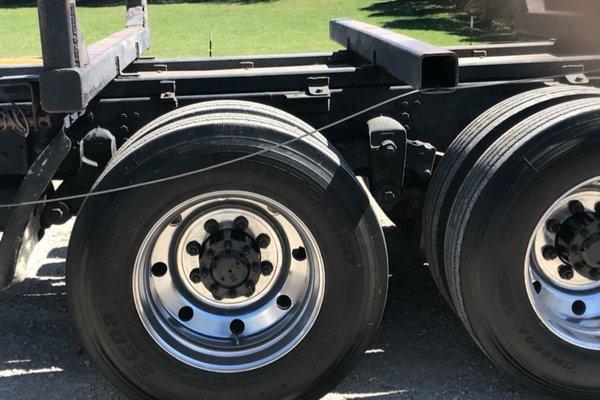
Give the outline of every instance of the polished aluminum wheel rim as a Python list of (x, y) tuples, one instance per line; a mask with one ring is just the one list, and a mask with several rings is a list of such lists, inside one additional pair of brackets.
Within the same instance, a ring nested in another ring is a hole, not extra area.
[[(165, 213), (149, 231), (137, 254), (133, 274), (133, 294), (139, 316), (149, 334), (169, 354), (188, 365), (213, 372), (234, 373), (260, 368), (284, 356), (299, 344), (312, 327), (319, 313), (324, 296), (325, 280), (324, 266), (320, 250), (314, 237), (298, 216), (281, 204), (263, 196), (247, 192), (227, 191), (193, 198)], [(238, 229), (237, 218), (245, 220), (246, 229)], [(215, 221), (218, 225), (218, 233), (206, 227)], [(269, 241), (260, 241), (266, 235)]]
[(596, 177), (570, 190), (553, 204), (547, 211), (538, 224), (530, 240), (525, 265), (526, 287), (532, 305), (541, 321), (558, 337), (576, 346), (587, 349), (600, 350), (600, 281), (597, 276), (600, 272), (600, 261), (597, 256), (600, 242), (600, 177)]

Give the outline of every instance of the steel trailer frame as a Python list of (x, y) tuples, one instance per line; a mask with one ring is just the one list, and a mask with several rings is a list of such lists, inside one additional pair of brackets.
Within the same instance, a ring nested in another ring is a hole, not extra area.
[[(318, 128), (377, 103), (417, 89), (425, 89), (323, 132), (348, 161), (357, 175), (367, 176), (373, 196), (396, 222), (406, 227), (417, 226), (425, 192), (436, 161), (465, 126), (486, 109), (511, 96), (530, 89), (563, 82), (575, 85), (600, 85), (600, 46), (597, 42), (598, 26), (582, 46), (572, 46), (573, 33), (550, 32), (549, 39), (518, 43), (440, 48), (352, 20), (332, 20), (331, 37), (347, 49), (330, 53), (161, 60), (140, 55), (151, 46), (146, 0), (126, 0), (126, 29), (87, 48), (79, 29), (74, 0), (38, 0), (44, 65), (0, 65), (0, 107), (18, 107), (25, 115), (32, 132), (27, 137), (9, 125), (0, 134), (0, 195), (0, 204), (47, 199), (45, 204), (0, 209), (0, 289), (9, 286), (46, 227), (66, 221), (79, 210), (82, 200), (58, 202), (51, 199), (89, 191), (94, 181), (117, 148), (140, 127), (176, 107), (212, 99), (244, 99), (275, 106), (293, 114)], [(535, 30), (557, 15), (539, 7), (539, 0), (526, 0), (519, 19)], [(394, 154), (393, 163), (379, 156), (382, 129), (391, 129), (395, 148), (404, 150)], [(587, 12), (560, 16), (574, 27), (590, 18)], [(368, 124), (372, 119), (383, 115), (398, 123), (387, 125)], [(580, 0), (584, 11), (597, 4), (591, 0)], [(51, 180), (63, 181), (56, 189)]]

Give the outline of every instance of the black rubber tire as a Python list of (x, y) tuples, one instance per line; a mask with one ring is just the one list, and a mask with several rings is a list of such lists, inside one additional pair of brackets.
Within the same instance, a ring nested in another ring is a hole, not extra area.
[[(70, 307), (84, 345), (94, 361), (119, 388), (132, 398), (149, 399), (275, 399), (318, 398), (337, 385), (361, 357), (377, 328), (384, 308), (388, 274), (386, 249), (382, 231), (368, 197), (353, 174), (334, 151), (326, 146), (322, 138), (309, 137), (279, 148), (209, 172), (123, 192), (88, 198), (84, 204), (74, 227), (67, 260), (67, 281)], [(182, 363), (165, 353), (148, 334), (138, 317), (131, 287), (133, 261), (142, 238), (163, 210), (187, 198), (218, 189), (250, 190), (275, 199), (300, 216), (320, 243), (326, 267), (325, 299), (315, 324), (300, 344), (284, 357), (258, 370), (232, 374), (220, 374), (199, 370)], [(279, 120), (249, 113), (211, 113), (171, 122), (145, 135), (120, 154), (96, 184), (95, 191), (199, 169), (226, 160), (253, 153), (303, 134), (303, 130)]]
[(491, 108), (476, 119), (458, 135), (446, 152), (440, 163), (436, 168), (427, 192), (423, 216), (423, 245), (433, 278), (445, 300), (452, 306), (446, 275), (444, 261), (444, 244), (449, 214), (459, 188), (466, 176), (482, 153), (502, 134), (531, 115), (555, 105), (581, 98), (600, 97), (600, 89), (588, 87), (579, 87), (564, 85), (557, 85), (529, 91), (510, 98)]
[[(139, 140), (154, 131), (172, 123), (194, 117), (210, 114), (235, 113), (246, 114), (257, 116), (261, 116), (285, 123), (298, 128), (304, 132), (311, 132), (314, 130), (310, 125), (286, 112), (273, 107), (258, 103), (240, 100), (216, 100), (192, 104), (188, 106), (176, 109), (152, 121), (138, 131), (132, 136), (128, 140), (119, 150), (120, 154), (126, 153), (131, 146)], [(320, 134), (316, 134), (324, 143), (328, 143)]]
[(445, 243), (445, 262), (451, 296), (458, 314), (475, 340), (488, 356), (501, 367), (526, 384), (548, 391), (563, 398), (598, 398), (600, 394), (598, 352), (572, 345), (551, 332), (538, 317), (529, 300), (525, 282), (525, 257), (531, 235), (539, 221), (553, 202), (573, 187), (600, 174), (600, 99), (583, 99), (561, 104), (535, 114), (513, 127), (489, 147), (477, 161), (460, 187), (450, 214)]

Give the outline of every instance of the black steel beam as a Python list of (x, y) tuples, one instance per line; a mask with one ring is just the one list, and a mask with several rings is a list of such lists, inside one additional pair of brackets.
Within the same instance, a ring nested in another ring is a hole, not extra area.
[(450, 88), (456, 87), (458, 83), (458, 56), (452, 52), (388, 30), (353, 20), (332, 20), (330, 26), (331, 39), (350, 50), (360, 55), (372, 63), (384, 69), (396, 78), (417, 89), (427, 89)]
[(49, 69), (71, 68), (84, 67), (89, 61), (85, 45), (79, 29), (78, 25), (74, 0), (38, 0), (38, 12), (44, 68)]
[(43, 46), (44, 69), (40, 76), (41, 103), (44, 110), (50, 113), (67, 113), (83, 110), (95, 96), (130, 64), (138, 58), (142, 52), (150, 47), (150, 34), (147, 26), (147, 0), (127, 0), (127, 28), (85, 49), (77, 21), (74, 0), (38, 0), (38, 10), (40, 21), (40, 30)]
[(600, 66), (600, 56), (584, 56), (560, 57), (549, 54), (536, 54), (517, 56), (460, 58), (460, 74), (461, 82), (467, 82), (496, 81), (500, 80), (515, 81), (521, 79), (538, 78), (573, 75), (584, 73), (590, 76), (599, 76)]
[(66, 113), (78, 111), (84, 109), (95, 96), (116, 77), (144, 51), (149, 48), (150, 42), (149, 31), (145, 28), (128, 28), (89, 47), (90, 61), (88, 66), (81, 68), (70, 68), (47, 70), (40, 74), (40, 83), (42, 108), (48, 113)]
[(531, 54), (550, 53), (554, 51), (557, 43), (553, 40), (549, 40), (547, 41), (523, 42), (502, 43), (494, 44), (479, 44), (471, 45), (449, 46), (442, 47), (456, 53), (460, 58), (469, 57), (509, 56)]

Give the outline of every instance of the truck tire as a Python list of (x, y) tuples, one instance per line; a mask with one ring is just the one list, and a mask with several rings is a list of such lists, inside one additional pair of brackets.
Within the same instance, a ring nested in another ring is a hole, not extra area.
[(446, 277), (444, 261), (444, 244), (449, 213), (455, 199), (458, 189), (480, 155), (503, 133), (528, 117), (551, 106), (580, 98), (600, 97), (600, 90), (596, 88), (558, 85), (529, 91), (510, 98), (491, 108), (476, 119), (457, 136), (445, 153), (433, 176), (427, 192), (423, 216), (423, 240), (425, 252), (433, 278), (441, 293), (448, 304), (452, 305)]
[[(67, 281), (70, 307), (84, 345), (93, 360), (118, 387), (134, 399), (275, 399), (318, 398), (336, 386), (363, 354), (381, 319), (387, 290), (387, 257), (383, 234), (367, 195), (342, 159), (320, 139), (309, 137), (214, 170), (125, 191), (87, 198), (76, 221), (67, 259)], [(228, 112), (199, 115), (169, 122), (134, 142), (100, 178), (94, 191), (195, 171), (220, 162), (254, 153), (304, 134), (296, 125), (253, 113)]]
[[(125, 153), (131, 145), (135, 144), (138, 140), (158, 129), (168, 124), (193, 117), (211, 114), (233, 113), (248, 114), (256, 116), (261, 116), (286, 123), (295, 127), (305, 132), (311, 132), (314, 130), (310, 125), (286, 112), (273, 107), (258, 103), (240, 100), (216, 100), (192, 104), (172, 111), (163, 115), (149, 123), (138, 131), (124, 143), (119, 150), (121, 154)], [(325, 143), (328, 143), (320, 133), (313, 136), (317, 137)]]
[(445, 244), (445, 262), (451, 296), (458, 314), (475, 340), (490, 358), (521, 381), (564, 398), (596, 398), (600, 396), (599, 365), (600, 344), (600, 228), (600, 98), (573, 101), (548, 108), (526, 119), (506, 132), (481, 155), (461, 185), (450, 213)]

